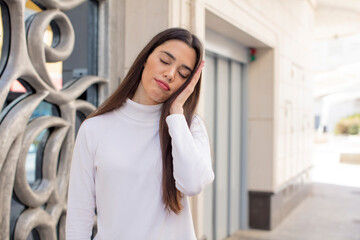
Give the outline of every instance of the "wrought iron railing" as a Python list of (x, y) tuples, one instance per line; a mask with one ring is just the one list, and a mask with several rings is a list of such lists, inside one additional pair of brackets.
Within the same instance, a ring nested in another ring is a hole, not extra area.
[[(2, 21), (0, 69), (0, 182), (0, 239), (4, 240), (11, 239), (65, 239), (64, 234), (66, 211), (66, 200), (71, 157), (74, 143), (77, 119), (77, 115), (87, 116), (96, 107), (84, 99), (79, 99), (90, 86), (106, 84), (107, 80), (94, 76), (85, 76), (78, 79), (74, 79), (61, 89), (55, 84), (46, 63), (63, 61), (67, 59), (73, 51), (75, 36), (71, 21), (64, 12), (81, 4), (86, 0), (36, 0), (36, 4), (42, 7), (42, 11), (33, 14), (26, 19), (25, 12), (26, 0), (0, 0)], [(27, 176), (29, 156), (30, 151), (35, 151), (34, 155), (36, 159), (37, 168), (36, 176), (31, 182)], [(49, 26), (54, 30), (51, 45), (44, 44), (44, 33)], [(48, 104), (50, 110), (47, 114), (37, 115), (35, 110), (42, 104)], [(15, 81), (24, 90), (17, 92), (10, 91)]]

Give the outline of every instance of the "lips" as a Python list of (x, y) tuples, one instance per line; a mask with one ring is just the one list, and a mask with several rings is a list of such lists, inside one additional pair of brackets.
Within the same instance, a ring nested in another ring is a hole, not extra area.
[(166, 91), (170, 91), (170, 89), (169, 85), (165, 82), (161, 80), (155, 79), (155, 80), (160, 87), (161, 88)]

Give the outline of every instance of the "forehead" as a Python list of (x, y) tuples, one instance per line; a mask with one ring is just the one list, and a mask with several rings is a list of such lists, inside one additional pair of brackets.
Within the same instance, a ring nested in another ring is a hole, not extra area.
[(154, 51), (154, 53), (160, 54), (164, 51), (165, 51), (173, 55), (180, 64), (184, 64), (190, 67), (190, 68), (194, 68), (196, 59), (196, 53), (194, 49), (183, 42), (179, 40), (169, 40), (158, 46)]

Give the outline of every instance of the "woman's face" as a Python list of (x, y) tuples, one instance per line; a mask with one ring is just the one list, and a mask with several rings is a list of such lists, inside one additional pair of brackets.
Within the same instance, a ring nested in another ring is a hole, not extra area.
[(194, 70), (196, 58), (196, 53), (194, 49), (190, 47), (185, 43), (179, 40), (169, 40), (158, 46), (149, 56), (145, 64), (140, 83), (132, 100), (141, 104), (152, 105), (165, 102), (168, 98), (182, 86), (188, 78), (193, 70)]

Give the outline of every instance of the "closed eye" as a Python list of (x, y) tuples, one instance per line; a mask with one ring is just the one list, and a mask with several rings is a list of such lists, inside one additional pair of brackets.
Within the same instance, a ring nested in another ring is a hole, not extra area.
[(160, 61), (165, 64), (168, 65), (169, 65), (169, 63), (160, 58)]
[[(179, 70), (178, 72), (181, 78), (185, 79), (188, 78), (189, 75), (186, 75), (182, 74)], [(168, 62), (164, 60), (161, 58), (159, 58), (160, 62), (164, 63), (162, 64), (170, 65), (170, 62)]]
[(180, 71), (179, 74), (182, 78), (186, 79), (188, 76), (184, 76), (183, 73), (182, 75)]

